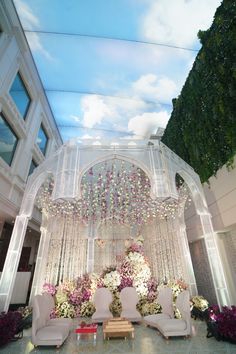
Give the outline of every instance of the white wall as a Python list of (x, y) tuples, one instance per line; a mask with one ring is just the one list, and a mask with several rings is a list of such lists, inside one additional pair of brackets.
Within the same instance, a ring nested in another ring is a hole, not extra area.
[[(223, 265), (226, 277), (227, 284), (232, 304), (236, 304), (236, 168), (232, 169), (228, 169), (226, 165), (218, 171), (216, 176), (209, 179), (209, 184), (205, 183), (203, 187), (209, 209), (212, 216), (213, 227), (216, 233), (216, 240)], [(197, 216), (195, 210), (193, 203), (185, 212), (186, 228), (189, 242), (191, 243), (195, 242), (203, 236), (198, 214)], [(234, 162), (234, 166), (236, 166), (236, 156)]]

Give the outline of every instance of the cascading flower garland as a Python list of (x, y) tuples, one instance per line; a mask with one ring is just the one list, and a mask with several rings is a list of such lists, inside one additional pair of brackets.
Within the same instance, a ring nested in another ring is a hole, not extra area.
[[(161, 307), (157, 302), (158, 285), (156, 280), (151, 277), (151, 271), (147, 260), (144, 255), (143, 248), (143, 239), (140, 235), (128, 248), (119, 267), (111, 266), (105, 269), (100, 276), (94, 273), (86, 274), (75, 281), (65, 282), (57, 286), (48, 283), (44, 284), (43, 291), (47, 292), (54, 296), (56, 305), (55, 309), (51, 312), (51, 317), (73, 317), (77, 316), (84, 317), (89, 317), (94, 313), (95, 309), (93, 302), (93, 297), (97, 288), (102, 287), (106, 287), (113, 293), (113, 301), (110, 308), (114, 316), (119, 316), (121, 312), (120, 291), (127, 286), (131, 286), (135, 288), (139, 297), (139, 301), (137, 308), (142, 315), (153, 314), (161, 311)], [(173, 300), (177, 294), (188, 286), (181, 280), (174, 281), (170, 281), (167, 285), (161, 284), (158, 286), (171, 286), (173, 290)]]
[(169, 217), (175, 218), (179, 210), (188, 197), (188, 188), (183, 184), (179, 190), (179, 200), (170, 198), (164, 202), (160, 198), (154, 199), (150, 198), (151, 185), (150, 180), (143, 170), (132, 164), (118, 159), (112, 159), (94, 166), (87, 171), (83, 176), (81, 182), (81, 199), (70, 201), (53, 201), (51, 196), (54, 185), (52, 180), (47, 180), (38, 193), (37, 202), (38, 207), (53, 216), (60, 215), (67, 216), (71, 215), (77, 217), (85, 223), (93, 222), (103, 222), (106, 220), (116, 220), (119, 224), (140, 225), (147, 223), (149, 219), (154, 217), (162, 219)]

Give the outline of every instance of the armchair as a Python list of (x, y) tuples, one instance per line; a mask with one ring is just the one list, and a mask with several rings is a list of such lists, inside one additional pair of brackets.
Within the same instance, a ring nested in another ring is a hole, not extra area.
[(153, 327), (157, 327), (157, 321), (163, 319), (170, 319), (174, 317), (173, 304), (172, 288), (165, 287), (160, 289), (158, 294), (157, 301), (161, 306), (162, 308), (162, 313), (155, 314), (144, 316), (143, 321), (145, 324)]
[(168, 337), (173, 336), (187, 336), (191, 335), (191, 323), (190, 306), (190, 302), (189, 291), (185, 290), (178, 295), (176, 302), (176, 306), (178, 310), (179, 310), (181, 315), (181, 319), (177, 319), (173, 318), (169, 319), (161, 319), (157, 321), (156, 326), (163, 336), (168, 339)]
[(33, 300), (33, 307), (32, 330), (32, 342), (35, 346), (40, 345), (48, 345), (46, 346), (54, 345), (58, 347), (63, 343), (69, 334), (69, 326), (65, 324), (64, 325), (52, 324), (48, 324), (48, 309), (45, 305), (45, 300), (42, 295), (36, 295)]

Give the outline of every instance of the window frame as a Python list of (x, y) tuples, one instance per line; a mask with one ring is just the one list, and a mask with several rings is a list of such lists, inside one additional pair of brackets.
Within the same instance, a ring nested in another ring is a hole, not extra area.
[[(27, 117), (32, 100), (33, 101), (26, 84), (22, 74), (20, 70), (18, 70), (11, 85), (9, 89), (9, 94), (15, 105), (20, 115), (23, 119), (25, 121)], [(29, 100), (25, 109), (24, 115), (23, 116), (19, 109), (11, 93), (11, 89), (17, 76), (18, 76), (22, 85), (24, 89), (24, 93), (25, 93)]]
[(38, 140), (39, 136), (39, 133), (42, 128), (42, 130), (47, 139), (46, 142), (45, 146), (43, 150), (43, 152), (41, 149), (38, 143), (37, 144), (38, 147), (43, 155), (46, 156), (47, 149), (49, 141), (49, 137), (43, 124), (42, 122), (41, 125), (40, 125), (37, 137)]
[[(32, 157), (29, 169), (28, 176), (28, 177), (34, 172), (35, 168), (39, 167), (38, 166), (38, 164), (35, 160), (33, 156)], [(30, 174), (31, 165), (34, 164), (35, 166), (32, 172)]]
[(15, 154), (19, 140), (20, 140), (17, 134), (11, 126), (7, 119), (5, 115), (1, 110), (0, 112), (0, 117), (2, 118), (6, 125), (14, 136), (15, 136), (16, 140), (14, 144), (14, 147), (12, 151), (12, 155), (9, 164), (0, 154), (0, 157), (7, 165), (11, 167), (12, 165), (12, 164)]

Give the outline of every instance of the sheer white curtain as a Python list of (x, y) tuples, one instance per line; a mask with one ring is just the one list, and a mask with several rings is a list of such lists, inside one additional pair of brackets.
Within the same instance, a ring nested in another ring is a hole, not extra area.
[(63, 216), (53, 216), (48, 218), (44, 227), (45, 227), (50, 238), (48, 255), (47, 256), (47, 261), (45, 271), (45, 281), (50, 283), (57, 284), (66, 280), (72, 280), (86, 272), (87, 250), (87, 227), (80, 222), (79, 220), (72, 216)]
[(180, 227), (178, 218), (170, 218), (163, 221), (157, 218), (152, 220), (142, 228), (142, 233), (144, 237), (144, 245), (145, 253), (148, 259), (154, 276), (160, 281), (167, 277), (167, 279), (177, 279), (181, 278), (186, 279), (186, 268), (184, 254), (183, 255), (182, 239), (180, 236)]
[(126, 247), (130, 244), (132, 236), (132, 231), (130, 227), (126, 225), (119, 224), (113, 221), (108, 221), (100, 226), (97, 231), (96, 236), (94, 251), (94, 271), (97, 273), (101, 273), (106, 267), (111, 266), (116, 266), (120, 264), (125, 253)]

